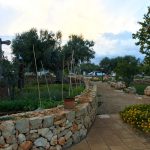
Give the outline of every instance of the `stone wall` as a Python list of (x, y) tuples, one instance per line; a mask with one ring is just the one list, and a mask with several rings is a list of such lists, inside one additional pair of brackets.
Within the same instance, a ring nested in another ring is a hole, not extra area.
[(92, 86), (91, 89), (86, 89), (81, 95), (77, 97), (78, 104), (74, 110), (65, 110), (62, 106), (60, 107), (48, 110), (44, 110), (37, 112), (31, 112), (8, 116), (13, 120), (1, 121), (0, 124), (0, 149), (9, 150), (30, 150), (28, 149), (35, 150), (58, 150), (65, 149), (73, 144), (80, 142), (87, 134), (88, 129), (90, 128), (95, 118), (97, 106), (96, 100), (95, 95), (96, 97), (96, 86)]

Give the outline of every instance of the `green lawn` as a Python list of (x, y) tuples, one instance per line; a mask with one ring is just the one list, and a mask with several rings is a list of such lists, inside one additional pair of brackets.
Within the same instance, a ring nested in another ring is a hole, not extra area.
[[(25, 87), (22, 92), (15, 90), (15, 98), (14, 100), (10, 100), (10, 98), (1, 99), (0, 102), (0, 112), (13, 111), (24, 111), (33, 110), (37, 109), (40, 105), (40, 102), (38, 96), (38, 90), (36, 85), (29, 86), (29, 85)], [(50, 97), (48, 93), (47, 87), (46, 85), (42, 85), (40, 86), (41, 98), (41, 104), (42, 108), (50, 108), (55, 107), (60, 104), (63, 104), (62, 97), (62, 85), (60, 84), (51, 84), (50, 86), (49, 84), (50, 93)], [(74, 96), (79, 94), (84, 90), (84, 86), (83, 85), (81, 86), (73, 86), (72, 90), (71, 91), (71, 96)], [(69, 85), (65, 84), (63, 88), (63, 92), (64, 98), (69, 96)]]

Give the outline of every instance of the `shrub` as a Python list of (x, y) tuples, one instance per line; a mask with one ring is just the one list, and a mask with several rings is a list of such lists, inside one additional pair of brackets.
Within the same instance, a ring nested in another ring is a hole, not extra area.
[(138, 105), (133, 105), (125, 108), (120, 114), (124, 122), (128, 123), (129, 124), (138, 129), (147, 133), (148, 132), (149, 134), (150, 130), (150, 104), (140, 104)]

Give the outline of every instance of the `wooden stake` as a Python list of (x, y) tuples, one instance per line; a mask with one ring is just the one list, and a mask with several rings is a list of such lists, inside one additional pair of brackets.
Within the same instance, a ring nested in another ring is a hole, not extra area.
[[(44, 75), (46, 83), (49, 96), (50, 101), (51, 100), (50, 91), (48, 84), (47, 78), (45, 74)], [(42, 61), (41, 60), (41, 64), (43, 72), (44, 72), (44, 69)]]
[(33, 49), (34, 59), (36, 71), (37, 78), (38, 88), (38, 95), (39, 97), (40, 107), (41, 109), (41, 100), (40, 91), (39, 82), (37, 69), (37, 65), (35, 53), (34, 49), (34, 45), (33, 44)]

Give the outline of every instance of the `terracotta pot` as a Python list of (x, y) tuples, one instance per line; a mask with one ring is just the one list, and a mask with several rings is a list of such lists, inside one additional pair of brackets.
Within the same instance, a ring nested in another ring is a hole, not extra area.
[(67, 109), (71, 109), (75, 108), (75, 98), (65, 98), (64, 101), (64, 108)]

